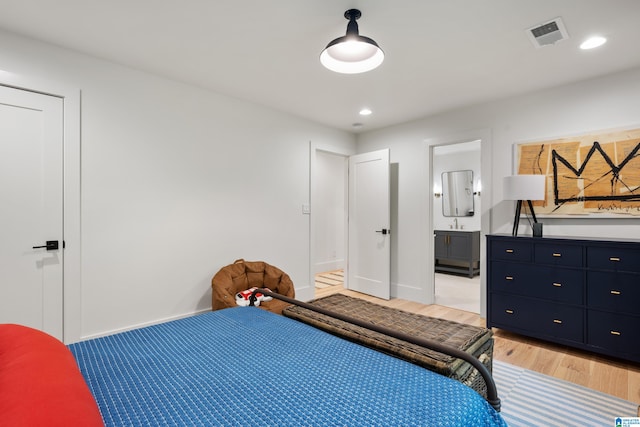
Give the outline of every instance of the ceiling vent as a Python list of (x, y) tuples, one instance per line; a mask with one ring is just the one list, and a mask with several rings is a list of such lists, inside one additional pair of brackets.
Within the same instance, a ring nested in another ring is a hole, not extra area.
[(548, 45), (552, 45), (558, 42), (570, 38), (560, 17), (528, 29), (525, 31), (536, 48), (540, 48)]

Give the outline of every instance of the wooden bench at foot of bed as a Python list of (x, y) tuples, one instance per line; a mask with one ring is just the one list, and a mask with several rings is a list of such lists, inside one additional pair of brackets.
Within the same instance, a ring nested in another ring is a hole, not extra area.
[[(409, 335), (434, 341), (456, 348), (476, 357), (490, 372), (492, 371), (493, 335), (491, 330), (403, 311), (340, 294), (335, 294), (309, 302), (310, 304), (319, 307)], [(282, 311), (285, 316), (296, 319), (333, 334), (397, 357), (457, 380), (472, 388), (486, 398), (487, 392), (485, 382), (480, 374), (468, 362), (432, 350), (318, 313), (299, 306), (289, 306)]]

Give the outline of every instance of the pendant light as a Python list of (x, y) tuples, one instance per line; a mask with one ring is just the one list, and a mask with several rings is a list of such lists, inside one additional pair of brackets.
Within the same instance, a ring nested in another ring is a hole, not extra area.
[(323, 65), (330, 70), (335, 72), (347, 74), (354, 74), (366, 72), (374, 69), (380, 65), (384, 59), (384, 53), (375, 41), (370, 38), (359, 35), (358, 23), (355, 21), (360, 18), (361, 14), (360, 10), (355, 9), (351, 9), (344, 12), (344, 17), (349, 20), (345, 36), (337, 38), (329, 43), (320, 56), (320, 60)]

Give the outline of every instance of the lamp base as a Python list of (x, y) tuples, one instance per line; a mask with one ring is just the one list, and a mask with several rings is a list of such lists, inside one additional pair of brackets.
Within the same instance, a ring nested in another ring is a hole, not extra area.
[(515, 215), (513, 223), (512, 236), (517, 236), (521, 212), (522, 202), (522, 200), (518, 200), (516, 203), (516, 208)]
[(543, 237), (543, 224), (541, 223), (534, 223), (533, 226), (533, 236), (536, 237)]
[[(537, 220), (531, 200), (527, 200), (528, 205), (533, 219), (533, 233), (534, 237), (542, 237), (542, 224), (537, 222)], [(515, 215), (514, 219), (512, 232), (512, 236), (517, 236), (522, 207), (524, 200), (517, 200)], [(539, 228), (537, 232), (536, 228)]]

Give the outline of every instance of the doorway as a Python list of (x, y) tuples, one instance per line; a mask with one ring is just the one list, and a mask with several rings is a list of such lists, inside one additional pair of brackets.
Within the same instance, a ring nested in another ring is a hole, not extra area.
[[(433, 208), (431, 214), (435, 242), (434, 259), (434, 303), (445, 306), (476, 313), (481, 313), (480, 242), (481, 220), (481, 182), (480, 139), (464, 142), (434, 146), (432, 156)], [(460, 196), (458, 202), (464, 202), (465, 210), (449, 209), (452, 204), (456, 204), (455, 189), (446, 182), (456, 175), (465, 175), (466, 184), (457, 189)]]
[(314, 219), (313, 223), (315, 239), (312, 243), (314, 248), (314, 257), (312, 261), (312, 269), (315, 280), (315, 297), (324, 294), (329, 287), (333, 290), (344, 287), (344, 271), (346, 263), (347, 199), (347, 191), (348, 157), (334, 153), (322, 151), (317, 151), (315, 173), (313, 179), (315, 186), (313, 201), (313, 211)]
[[(385, 149), (359, 154), (322, 149), (311, 143), (310, 148), (311, 161), (310, 174), (310, 196), (313, 212), (310, 222), (310, 272), (309, 283), (314, 284), (316, 273), (326, 271), (328, 265), (337, 263), (343, 267), (330, 267), (334, 270), (343, 270), (345, 288), (388, 299), (390, 292), (390, 209), (389, 150)], [(301, 299), (312, 299), (315, 294), (315, 286), (295, 291)], [(323, 162), (333, 163), (334, 167), (333, 173), (327, 173), (320, 168)], [(338, 243), (327, 248), (322, 246), (327, 241), (326, 236)], [(329, 220), (322, 221), (322, 212), (330, 212)], [(322, 204), (328, 200), (334, 205), (330, 209)], [(340, 197), (326, 196), (331, 193), (339, 193)], [(321, 228), (324, 224), (334, 224), (328, 228)]]

